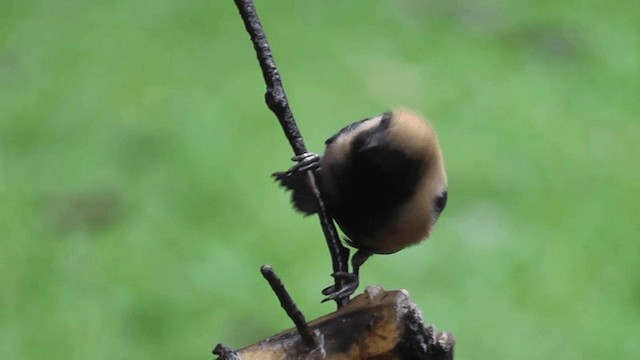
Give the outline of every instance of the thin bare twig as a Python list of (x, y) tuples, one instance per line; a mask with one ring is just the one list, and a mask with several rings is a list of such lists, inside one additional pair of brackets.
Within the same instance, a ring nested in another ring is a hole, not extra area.
[(261, 273), (267, 281), (278, 298), (282, 307), (293, 322), (301, 338), (304, 345), (309, 349), (314, 349), (318, 347), (318, 344), (312, 332), (309, 327), (303, 314), (299, 309), (285, 288), (281, 280), (270, 265), (263, 265), (261, 268)]
[[(275, 64), (271, 50), (256, 11), (252, 0), (234, 0), (242, 18), (246, 29), (250, 36), (260, 65), (266, 86), (265, 99), (268, 107), (277, 117), (295, 155), (300, 155), (307, 152), (303, 139), (300, 133), (289, 105), (279, 73)], [(316, 183), (315, 177), (312, 172), (308, 172), (308, 185), (312, 191), (316, 200), (320, 221), (332, 260), (333, 273), (348, 272), (348, 255), (349, 251), (340, 241), (338, 233), (330, 215), (327, 211)], [(338, 290), (344, 287), (343, 279), (335, 278), (335, 286)], [(348, 298), (336, 299), (338, 308), (342, 306), (348, 302)]]

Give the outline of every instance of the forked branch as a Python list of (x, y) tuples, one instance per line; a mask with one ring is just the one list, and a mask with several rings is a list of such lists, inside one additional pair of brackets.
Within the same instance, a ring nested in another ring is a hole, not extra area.
[(311, 348), (305, 345), (298, 331), (291, 329), (269, 337), (253, 345), (234, 351), (221, 345), (217, 346), (213, 353), (219, 356), (218, 360), (258, 359), (263, 360), (302, 359), (349, 360), (353, 359), (376, 360), (384, 359), (389, 360), (417, 359), (430, 360), (453, 360), (455, 340), (450, 333), (436, 332), (432, 326), (425, 326), (418, 308), (411, 301), (406, 291), (386, 291), (378, 287), (367, 287), (364, 293), (356, 297), (345, 306), (332, 313), (310, 322), (307, 327), (317, 336), (317, 347)]

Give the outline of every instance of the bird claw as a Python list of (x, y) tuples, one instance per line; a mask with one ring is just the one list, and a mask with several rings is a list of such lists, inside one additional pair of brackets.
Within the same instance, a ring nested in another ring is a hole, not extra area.
[(353, 272), (348, 272), (344, 271), (334, 272), (331, 276), (338, 280), (342, 280), (342, 285), (339, 289), (336, 285), (330, 286), (322, 290), (322, 294), (327, 297), (321, 301), (324, 302), (339, 299), (349, 298), (357, 289), (359, 285), (359, 271), (364, 262), (372, 255), (372, 252), (367, 250), (360, 249), (352, 256), (351, 261)]
[(295, 173), (299, 173), (303, 172), (317, 170), (320, 166), (320, 161), (321, 157), (317, 154), (313, 153), (305, 153), (292, 157), (291, 161), (298, 162), (287, 171), (287, 175), (291, 175)]
[(331, 274), (335, 279), (339, 279), (344, 280), (344, 285), (338, 290), (335, 285), (330, 286), (322, 290), (322, 294), (326, 296), (322, 301), (323, 303), (327, 301), (339, 299), (347, 298), (354, 293), (357, 289), (359, 285), (359, 277), (357, 274), (346, 272), (338, 272)]

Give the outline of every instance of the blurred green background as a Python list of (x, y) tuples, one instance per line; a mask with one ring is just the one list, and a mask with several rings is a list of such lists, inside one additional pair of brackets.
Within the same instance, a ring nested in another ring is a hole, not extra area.
[[(0, 359), (210, 359), (209, 351), (217, 341), (238, 348), (291, 326), (257, 270), (265, 262), (273, 265), (309, 319), (331, 311), (334, 304), (320, 304), (319, 290), (330, 283), (329, 260), (317, 221), (292, 212), (287, 195), (268, 178), (271, 172), (289, 167), (291, 152), (273, 115), (263, 105), (264, 86), (250, 42), (231, 0), (166, 1), (33, 1), (3, 0), (0, 4)], [(395, 0), (365, 2), (259, 0), (257, 5), (275, 54), (295, 114), (310, 150), (322, 151), (323, 140), (345, 124), (401, 104), (426, 114), (437, 127), (448, 167), (450, 202), (430, 241), (392, 256), (375, 256), (363, 269), (362, 283), (408, 289), (427, 321), (456, 335), (458, 359), (633, 359), (640, 353), (640, 167), (640, 1), (443, 1)]]

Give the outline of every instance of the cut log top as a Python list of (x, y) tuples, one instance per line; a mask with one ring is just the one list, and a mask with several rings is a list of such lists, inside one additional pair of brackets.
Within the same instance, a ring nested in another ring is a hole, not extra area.
[(450, 333), (437, 333), (432, 326), (424, 326), (421, 314), (416, 305), (412, 303), (406, 290), (388, 291), (376, 286), (368, 286), (364, 292), (356, 297), (345, 306), (334, 312), (317, 319), (309, 323), (319, 346), (313, 349), (305, 348), (296, 329), (289, 329), (239, 350), (232, 356), (220, 356), (220, 360), (238, 358), (247, 360), (317, 359), (453, 359), (454, 340)]

